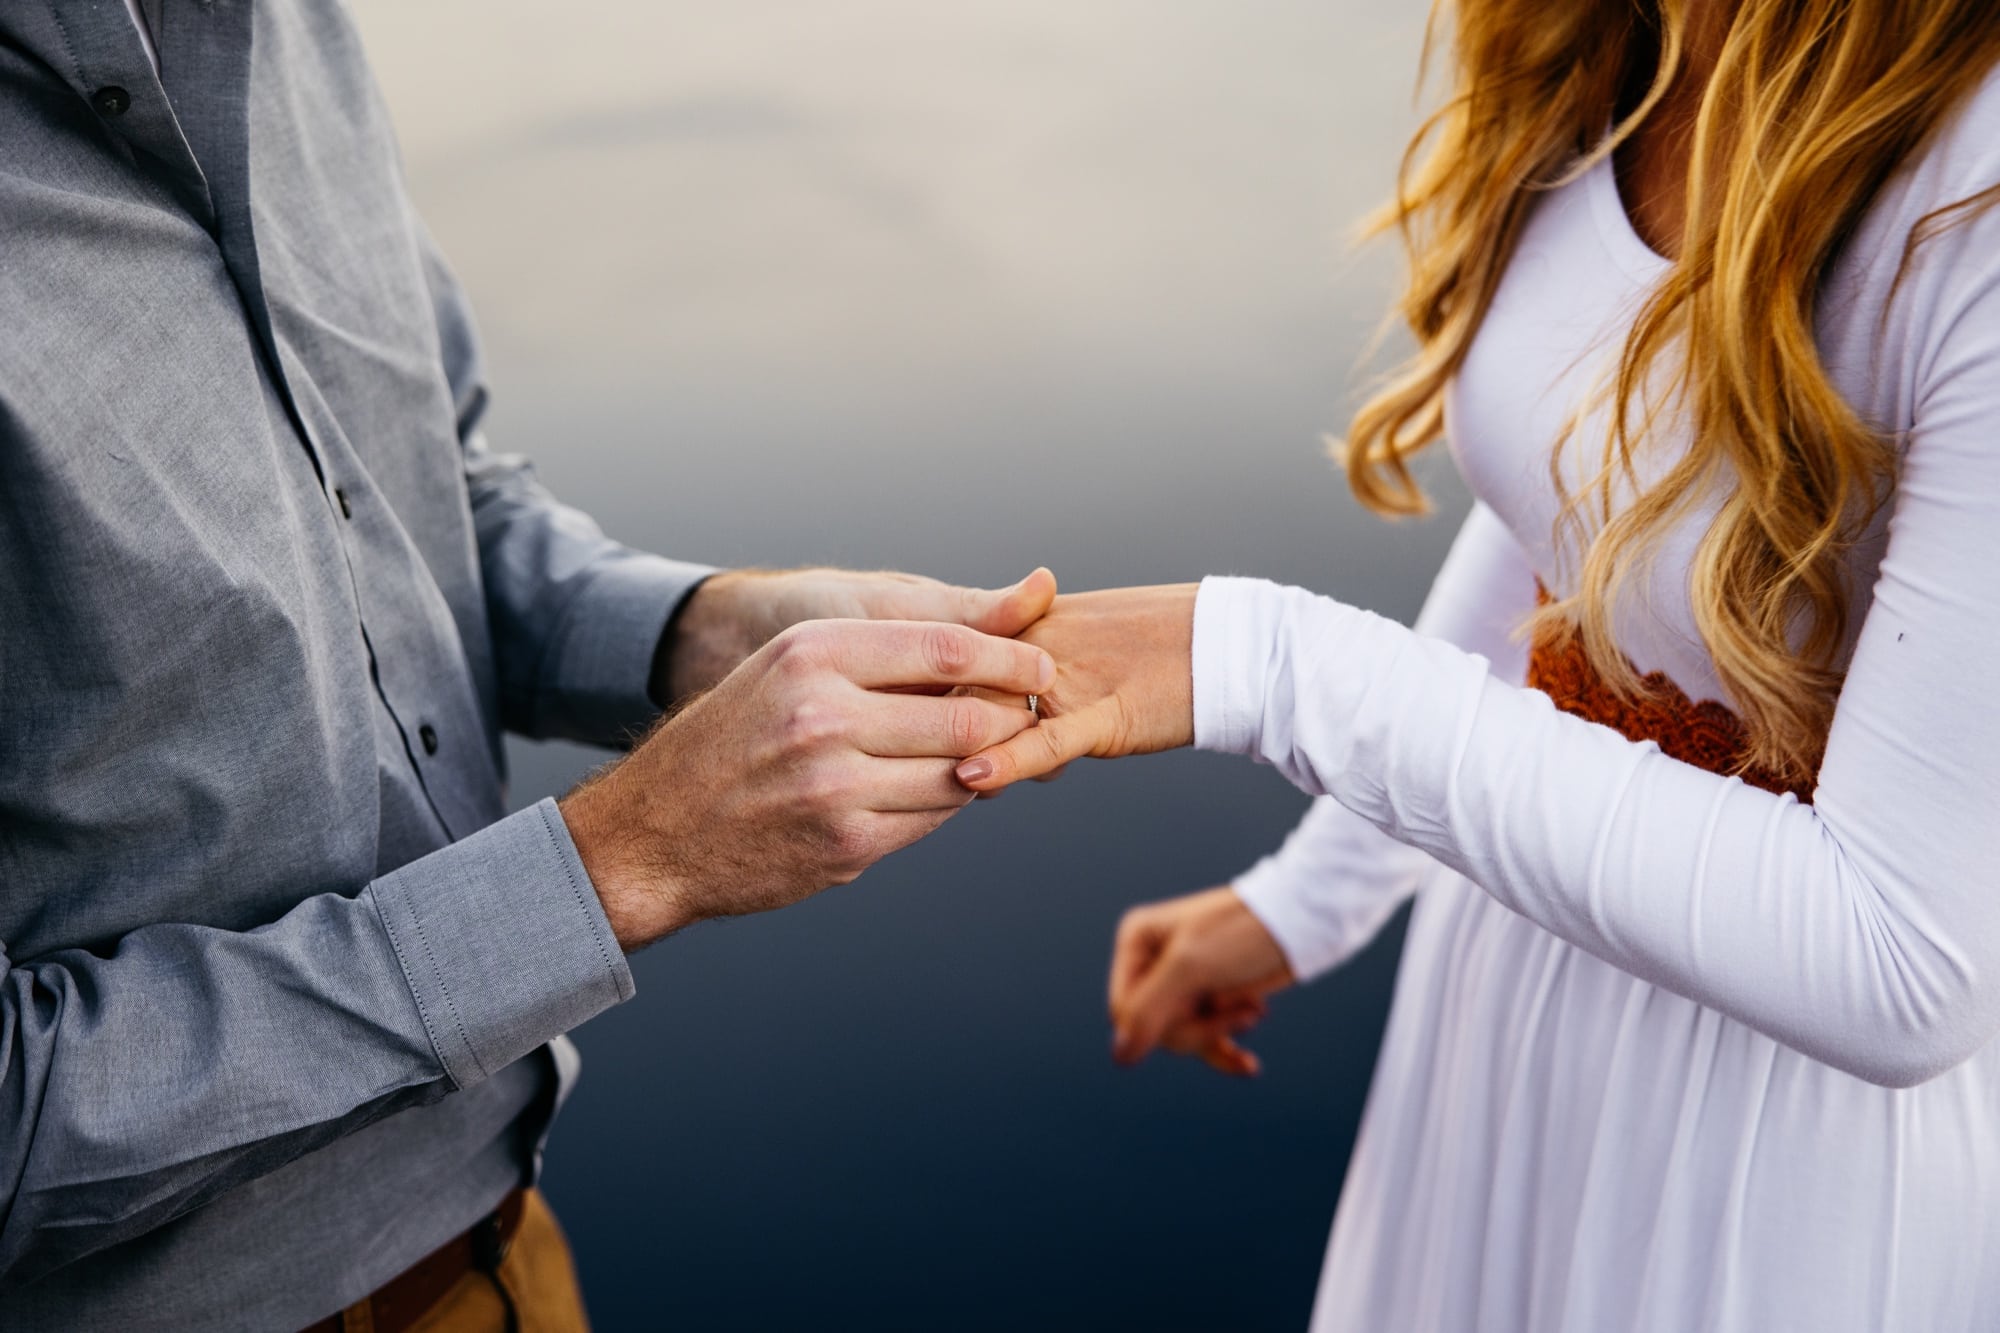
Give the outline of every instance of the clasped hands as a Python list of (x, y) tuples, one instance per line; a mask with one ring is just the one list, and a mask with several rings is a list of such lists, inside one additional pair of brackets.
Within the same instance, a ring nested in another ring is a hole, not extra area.
[[(1075, 757), (1108, 758), (1175, 748), (1193, 742), (1191, 647), (1195, 584), (1123, 589), (1061, 597), (1046, 569), (1000, 591), (969, 590), (906, 575), (803, 570), (718, 574), (691, 596), (653, 664), (652, 693), (668, 714), (630, 753), (562, 799), (562, 814), (620, 945), (631, 951), (699, 920), (776, 909), (853, 879), (877, 860), (929, 833), (976, 796), (1054, 773)], [(1156, 1045), (1200, 1056), (1225, 1073), (1254, 1074), (1257, 1063), (1233, 1039), (1262, 1014), (1265, 995), (1291, 980), (1277, 945), (1227, 889), (1133, 910), (1121, 926), (1112, 971), (1111, 1006), (1119, 1059), (1135, 1061)]]

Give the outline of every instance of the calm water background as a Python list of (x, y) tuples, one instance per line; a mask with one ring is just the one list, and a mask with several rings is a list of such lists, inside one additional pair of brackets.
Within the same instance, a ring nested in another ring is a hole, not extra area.
[[(1390, 290), (1390, 255), (1346, 252), (1350, 226), (1385, 191), (1409, 127), (1420, 4), (865, 0), (587, 0), (558, 8), (516, 0), (357, 0), (362, 26), (402, 132), (413, 189), (480, 308), (495, 392), (492, 434), (628, 543), (716, 563), (885, 565), (992, 584), (1047, 562), (1071, 589), (1241, 571), (1299, 583), (1409, 618), (1463, 509), (1448, 489), (1441, 519), (1391, 529), (1358, 512), (1321, 452), (1320, 435), (1341, 425), (1357, 359)], [(1075, 770), (1065, 781), (983, 804), (850, 887), (783, 914), (699, 929), (634, 959), (639, 998), (578, 1032), (587, 1074), (554, 1135), (545, 1185), (574, 1240), (593, 1314), (604, 1329), (1293, 1329), (1302, 1325), (1387, 1004), (1397, 931), (1344, 971), (1282, 1001), (1258, 1041), (1268, 1073), (1244, 1084), (1163, 1059), (1128, 1072), (1110, 1064), (1101, 990), (1111, 928), (1126, 905), (1222, 881), (1277, 843), (1305, 801), (1265, 769), (1183, 754)], [(513, 747), (515, 802), (563, 790), (601, 756), (571, 746)]]

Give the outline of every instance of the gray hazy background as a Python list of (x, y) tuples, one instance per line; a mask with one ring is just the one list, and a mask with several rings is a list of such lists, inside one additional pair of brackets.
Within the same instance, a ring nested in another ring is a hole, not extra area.
[[(479, 308), (490, 362), (495, 444), (534, 455), (547, 482), (630, 544), (721, 564), (888, 566), (992, 585), (1046, 562), (1071, 589), (1239, 571), (1300, 583), (1408, 619), (1443, 553), (1463, 501), (1449, 488), (1439, 520), (1390, 528), (1358, 511), (1321, 449), (1351, 402), (1354, 366), (1392, 288), (1388, 248), (1349, 254), (1351, 224), (1385, 193), (1407, 132), (1423, 5), (1349, 0), (1070, 1), (684, 0), (356, 0), (363, 31), (399, 124), (414, 192)], [(1279, 841), (1305, 800), (1266, 770), (1213, 756), (1182, 754), (1074, 770), (1066, 780), (983, 804), (851, 886), (786, 913), (693, 930), (635, 959), (639, 998), (578, 1032), (587, 1074), (554, 1135), (545, 1185), (574, 1242), (594, 1317), (603, 1329), (1297, 1329), (1303, 1322), (1385, 1010), (1398, 930), (1345, 971), (1284, 1000), (1257, 1039), (1268, 1073), (1246, 1084), (1161, 1058), (1131, 1072), (1110, 1065), (1102, 993), (1110, 930), (1124, 906), (1225, 880)], [(562, 791), (601, 756), (570, 746), (513, 747), (515, 803)]]

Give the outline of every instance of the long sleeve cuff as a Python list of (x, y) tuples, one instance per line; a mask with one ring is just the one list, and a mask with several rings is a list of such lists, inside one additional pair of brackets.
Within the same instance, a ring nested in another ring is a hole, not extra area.
[[(1319, 600), (1306, 591), (1252, 578), (1210, 577), (1202, 581), (1195, 608), (1191, 651), (1195, 748), (1249, 756), (1270, 763), (1272, 756), (1261, 752), (1264, 736), (1290, 736), (1292, 695), (1272, 696), (1273, 667), (1282, 661), (1303, 680), (1327, 665), (1319, 654), (1292, 654), (1294, 603)], [(1380, 618), (1330, 602), (1336, 613), (1357, 621), (1356, 631)], [(1339, 682), (1345, 695), (1366, 686), (1360, 672), (1353, 672)], [(1283, 716), (1271, 716), (1273, 706), (1285, 711)], [(1358, 660), (1365, 665), (1370, 659), (1363, 653)], [(1293, 694), (1309, 691), (1309, 683)]]
[(716, 572), (713, 568), (635, 552), (605, 561), (569, 603), (539, 682), (538, 731), (614, 742), (642, 731), (659, 712), (649, 693), (649, 678), (656, 647), (675, 611), (702, 581)]
[(553, 799), (547, 799), (373, 882), (374, 901), (437, 1055), (451, 1080), (467, 1087), (635, 993), (632, 976)]
[(1369, 944), (1400, 905), (1415, 893), (1435, 863), (1425, 854), (1399, 842), (1330, 799), (1322, 797), (1282, 848), (1235, 878), (1231, 886), (1245, 906), (1273, 936), (1298, 982), (1307, 982), (1340, 965)]
[(1237, 754), (1254, 754), (1262, 690), (1264, 647), (1275, 640), (1277, 621), (1266, 601), (1250, 593), (1259, 581), (1212, 576), (1202, 581), (1195, 604), (1191, 655), (1194, 709), (1194, 746), (1198, 749)]
[(1266, 857), (1232, 881), (1233, 891), (1279, 946), (1296, 980), (1302, 984), (1328, 972), (1352, 952), (1345, 939), (1325, 929), (1275, 855)]
[(1231, 883), (1237, 897), (1278, 944), (1278, 949), (1300, 984), (1325, 975), (1361, 951), (1408, 894), (1354, 904), (1319, 899), (1276, 857), (1265, 857)]

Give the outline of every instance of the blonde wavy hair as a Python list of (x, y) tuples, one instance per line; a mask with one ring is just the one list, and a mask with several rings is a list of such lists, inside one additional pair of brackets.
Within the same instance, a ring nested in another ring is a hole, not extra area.
[[(1576, 595), (1546, 607), (1536, 630), (1579, 635), (1595, 668), (1629, 694), (1640, 681), (1612, 638), (1609, 607), (1667, 528), (1726, 483), (1720, 510), (1701, 539), (1688, 580), (1695, 622), (1751, 740), (1745, 764), (1807, 781), (1816, 773), (1838, 690), (1849, 603), (1843, 555), (1894, 484), (1895, 442), (1868, 428), (1830, 382), (1813, 340), (1820, 280), (1885, 180), (2000, 58), (2000, 25), (1991, 0), (1741, 0), (1694, 123), (1681, 253), (1634, 321), (1607, 389), (1610, 423), (1594, 478), (1565, 500), (1557, 537), (1580, 556)], [(1450, 25), (1451, 94), (1409, 144), (1395, 197), (1372, 227), (1400, 231), (1411, 272), (1397, 309), (1420, 348), (1355, 414), (1342, 452), (1354, 494), (1379, 514), (1413, 514), (1428, 508), (1408, 460), (1442, 434), (1444, 393), (1478, 331), (1536, 195), (1577, 176), (1613, 152), (1663, 99), (1681, 68), (1691, 0), (1437, 0), (1425, 46)], [(1634, 460), (1666, 403), (1693, 427), (1688, 448), (1653, 482), (1641, 488)], [(1932, 213), (1910, 236), (1901, 261), (1926, 237), (1995, 191)], [(1612, 501), (1621, 479), (1637, 496), (1621, 510)]]

